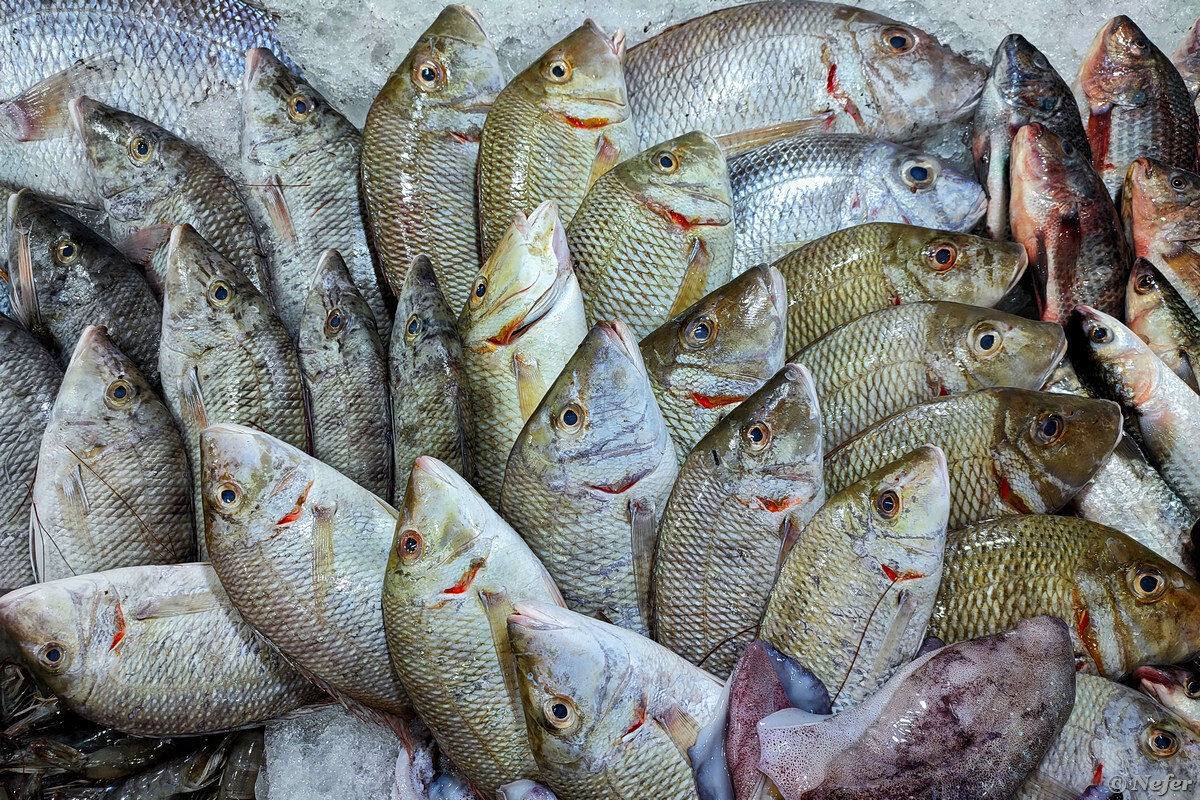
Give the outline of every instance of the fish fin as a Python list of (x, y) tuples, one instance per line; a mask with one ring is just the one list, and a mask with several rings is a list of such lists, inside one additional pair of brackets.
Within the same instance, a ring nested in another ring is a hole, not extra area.
[(519, 406), (523, 422), (528, 421), (545, 395), (547, 388), (536, 359), (523, 357), (519, 352), (513, 356), (514, 369), (517, 385)]
[(867, 676), (877, 683), (888, 669), (911, 660), (912, 654), (901, 654), (900, 649), (906, 632), (917, 610), (918, 603), (913, 593), (902, 589), (897, 599), (896, 608)]
[(691, 250), (688, 257), (688, 264), (674, 301), (666, 316), (670, 320), (691, 306), (704, 296), (712, 261), (712, 257), (707, 245), (703, 240), (696, 238), (692, 240)]
[(696, 744), (701, 727), (697, 720), (688, 712), (675, 703), (671, 703), (662, 711), (654, 715), (654, 719), (680, 751), (685, 759), (689, 759), (688, 750)]
[(10, 225), (16, 246), (16, 265), (10, 264), (10, 290), (11, 308), (14, 318), (28, 330), (40, 336), (43, 324), (34, 275), (30, 242), (25, 232), (18, 226)]
[(119, 242), (115, 243), (115, 247), (129, 260), (143, 267), (149, 266), (153, 260), (155, 253), (169, 241), (173, 225), (168, 224), (157, 224), (138, 230)]
[(513, 603), (505, 590), (493, 591), (479, 590), (478, 596), (483, 606), (491, 631), (493, 644), (509, 700), (519, 720), (524, 713), (516, 678), (517, 673), (515, 661), (507, 631), (507, 619), (514, 612)]
[(727, 159), (781, 138), (803, 134), (822, 133), (827, 132), (837, 117), (832, 110), (824, 113), (794, 120), (720, 135), (714, 137)]
[(59, 489), (63, 502), (64, 508), (70, 513), (82, 518), (87, 516), (90, 512), (90, 503), (82, 477), (82, 466), (77, 464), (59, 483)]
[(264, 183), (254, 187), (255, 192), (259, 197), (278, 240), (291, 249), (297, 245), (297, 235), (283, 191), (282, 183), (277, 175), (274, 175)]
[(797, 520), (795, 513), (788, 513), (781, 526), (780, 549), (775, 569), (775, 578), (777, 579), (782, 566), (791, 550), (800, 537), (803, 527)]
[(222, 607), (216, 596), (208, 592), (195, 592), (188, 594), (156, 597), (147, 600), (135, 606), (130, 617), (136, 620), (159, 619), (202, 613), (218, 610)]
[(629, 514), (632, 538), (632, 559), (639, 610), (644, 630), (650, 631), (653, 613), (652, 602), (652, 578), (657, 536), (656, 521), (656, 506), (653, 499), (647, 498), (640, 500), (630, 499), (629, 504)]
[[(621, 149), (610, 141), (607, 136), (601, 135), (597, 142), (597, 151), (587, 183), (588, 190), (602, 176), (614, 167), (622, 160)], [(564, 224), (570, 221), (564, 219)]]
[(180, 414), (186, 422), (200, 430), (209, 427), (204, 403), (202, 390), (200, 386), (196, 368), (192, 366), (184, 377), (183, 384), (180, 388)]
[(110, 83), (115, 79), (120, 65), (120, 50), (114, 49), (81, 58), (69, 67), (46, 78), (2, 105), (3, 115), (8, 117), (16, 141), (28, 142), (69, 136), (71, 131), (69, 102), (82, 95), (97, 95), (96, 88)]
[(1026, 779), (1022, 789), (1022, 795), (1026, 794), (1046, 800), (1076, 800), (1080, 797), (1082, 792), (1078, 790), (1072, 790), (1065, 785), (1039, 770), (1035, 769)]
[(1180, 351), (1180, 361), (1177, 373), (1193, 390), (1197, 390), (1198, 386), (1197, 375), (1189, 356), (1186, 352)]
[(334, 535), (333, 518), (336, 508), (331, 506), (314, 506), (314, 516), (312, 556), (312, 578), (315, 588), (322, 594), (328, 594), (334, 579), (334, 562), (335, 558), (333, 540)]

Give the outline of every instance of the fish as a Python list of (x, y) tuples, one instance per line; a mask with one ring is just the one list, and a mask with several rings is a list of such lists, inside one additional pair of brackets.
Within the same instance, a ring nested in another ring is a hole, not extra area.
[(594, 325), (523, 427), (507, 460), (499, 508), (502, 515), (516, 529), (555, 580), (569, 608), (648, 635), (650, 624), (650, 585), (658, 524), (678, 473), (675, 448), (657, 404), (635, 336), (628, 326), (618, 320)]
[(978, 180), (984, 186), (988, 197), (987, 226), (988, 235), (997, 239), (1010, 239), (1009, 206), (1009, 157), (1014, 136), (1020, 128), (1032, 122), (1038, 122), (1069, 143), (1090, 161), (1090, 147), (1072, 91), (1043, 53), (1019, 34), (1011, 33), (1002, 40), (993, 57), (990, 76), (975, 112), (971, 134), (972, 155)]
[(64, 363), (70, 358), (82, 332), (89, 325), (103, 325), (116, 346), (130, 359), (153, 386), (159, 383), (157, 364), (161, 306), (140, 269), (79, 221), (23, 190), (10, 196), (7, 205), (8, 252), (16, 317), (28, 329), (36, 333), (57, 352)]
[(833, 494), (924, 443), (940, 446), (948, 460), (952, 502), (949, 521), (951, 529), (990, 517), (1054, 512), (1066, 504), (1090, 479), (1121, 438), (1120, 406), (1110, 401), (1012, 388), (991, 388), (938, 398), (899, 412), (856, 435), (825, 455), (826, 490)]
[(0, 10), (4, 30), (22, 44), (22, 58), (8, 59), (0, 71), (0, 115), (0, 180), (28, 187), (46, 198), (78, 207), (98, 205), (85, 170), (85, 150), (70, 128), (68, 102), (82, 94), (152, 121), (179, 136), (202, 142), (224, 169), (237, 168), (237, 142), (227, 132), (236, 130), (244, 54), (249, 47), (266, 47), (291, 65), (277, 38), (278, 17), (256, 3), (232, 0), (215, 7), (203, 0), (154, 0), (134, 6), (115, 0), (9, 0)]
[(505, 464), (509, 454), (524, 425), (587, 333), (582, 295), (573, 270), (558, 206), (547, 200), (528, 217), (519, 213), (476, 277), (471, 294), (458, 319), (466, 371), (472, 394), (474, 437), (471, 444), (477, 479), (474, 484), (493, 507), (499, 507)]
[(898, 305), (865, 315), (831, 331), (793, 355), (788, 361), (805, 365), (813, 376), (825, 423), (825, 447), (830, 450), (871, 425), (902, 409), (946, 395), (999, 386), (1039, 390), (1066, 352), (1066, 336), (1057, 323), (1040, 322), (989, 309), (943, 301), (923, 301)]
[(219, 732), (262, 724), (316, 700), (322, 693), (289, 665), (235, 610), (209, 563), (125, 567), (27, 586), (0, 597), (0, 621), (30, 668), (75, 713), (92, 722), (130, 734), (161, 737)]
[(1051, 614), (1065, 621), (1069, 627), (1078, 670), (1116, 680), (1145, 664), (1177, 663), (1200, 651), (1200, 583), (1128, 536), (1104, 525), (1072, 517), (1026, 515), (979, 522), (951, 531), (947, 538), (941, 587), (929, 628), (930, 634), (950, 643), (997, 632), (1032, 614)]
[(0, 587), (6, 591), (34, 582), (35, 578), (29, 553), (30, 536), (29, 524), (39, 448), (63, 377), (63, 369), (54, 355), (26, 330), (9, 318), (0, 313), (0, 405), (5, 411), (0, 417), (0, 507)]
[(777, 712), (758, 724), (762, 753), (760, 767), (786, 800), (815, 800), (820, 797), (869, 797), (885, 800), (921, 797), (969, 797), (979, 800), (1007, 800), (1042, 757), (1071, 713), (1076, 682), (1066, 629), (1060, 621), (1044, 616), (1021, 620), (1005, 632), (936, 649), (905, 666), (862, 705), (820, 721), (792, 708)]
[[(205, 427), (223, 421), (253, 426), (307, 451), (310, 443), (302, 373), (290, 336), (265, 296), (255, 290), (249, 279), (186, 224), (173, 228), (168, 249), (159, 368), (165, 401), (185, 439), (192, 478), (194, 518), (198, 527), (205, 518), (201, 501), (199, 434)], [(206, 553), (203, 537), (198, 537), (198, 551), (203, 561)]]
[(772, 267), (758, 266), (745, 271), (707, 295), (643, 339), (639, 345), (659, 406), (675, 444), (680, 463), (698, 441), (735, 406), (752, 394), (784, 366), (784, 304), (786, 289), (781, 273)]
[(787, 353), (793, 354), (828, 332), (865, 314), (905, 303), (929, 300), (942, 300), (983, 307), (995, 306), (1017, 283), (1025, 271), (1028, 261), (1026, 252), (1019, 244), (1000, 242), (961, 233), (893, 223), (871, 222), (850, 227), (815, 239), (775, 262), (787, 285)]
[(804, 243), (852, 225), (875, 221), (912, 224), (961, 232), (970, 231), (986, 214), (986, 194), (977, 182), (935, 156), (902, 145), (860, 134), (806, 134), (774, 140), (732, 156), (728, 161), (736, 240), (733, 268), (735, 274), (754, 264), (777, 261)]
[(192, 516), (191, 483), (184, 443), (169, 411), (144, 376), (107, 335), (104, 327), (88, 326), (80, 335), (49, 417), (38, 454), (30, 517), (30, 544), (36, 579), (46, 581), (121, 567), (192, 561), (195, 545)]
[(297, 337), (309, 289), (324, 252), (335, 248), (344, 258), (352, 280), (369, 307), (382, 340), (390, 338), (391, 313), (377, 277), (360, 207), (358, 177), (362, 134), (317, 91), (267, 48), (253, 48), (246, 52), (241, 115), (241, 156), (248, 208), (259, 232), (270, 240), (269, 293), (284, 324)]
[(235, 181), (198, 149), (151, 122), (84, 96), (71, 101), (70, 112), (76, 135), (85, 143), (87, 163), (83, 168), (91, 178), (104, 210), (109, 239), (132, 260), (146, 267), (149, 282), (161, 292), (165, 291), (166, 249), (173, 225), (189, 224), (228, 260), (241, 269), (258, 291), (269, 286), (266, 258), (246, 202)]
[(920, 138), (947, 122), (969, 116), (982, 92), (986, 71), (919, 28), (858, 7), (820, 2), (771, 0), (722, 9), (675, 25), (630, 49), (625, 60), (631, 107), (646, 144), (676, 136), (696, 127), (716, 137), (815, 117), (836, 131), (850, 131), (904, 141)]
[(1024, 246), (1036, 276), (1034, 287), (1042, 320), (1066, 323), (1075, 305), (1088, 303), (1114, 313), (1121, 313), (1130, 257), (1116, 210), (1096, 171), (1087, 163), (1086, 154), (1036, 121), (1018, 130), (1013, 141), (1010, 164), (1010, 217), (1013, 239)]
[(1164, 363), (1194, 390), (1198, 389), (1196, 372), (1200, 369), (1200, 321), (1158, 269), (1145, 259), (1139, 259), (1134, 263), (1125, 295), (1125, 321), (1130, 330), (1137, 334)]
[(313, 455), (380, 498), (391, 498), (392, 463), (391, 420), (388, 385), (389, 371), (386, 353), (370, 307), (358, 289), (339, 250), (327, 250), (320, 258), (300, 319), (297, 354), (308, 396)]
[(430, 257), (418, 256), (408, 268), (400, 291), (388, 358), (391, 403), (394, 470), (393, 504), (401, 502), (413, 461), (421, 455), (431, 455), (471, 480), (475, 476), (470, 444), (474, 436), (474, 417), (465, 361), (455, 315), (444, 297)]
[(653, 797), (668, 800), (695, 800), (698, 796), (686, 752), (695, 742), (699, 729), (715, 713), (722, 682), (661, 646), (631, 631), (540, 602), (516, 602), (507, 622), (529, 737), (541, 775), (540, 781), (560, 797), (618, 800), (636, 797)]
[(654, 639), (723, 680), (729, 676), (743, 651), (757, 636), (759, 623), (780, 564), (801, 530), (825, 500), (822, 470), (822, 416), (812, 378), (803, 366), (792, 364), (783, 368), (711, 429), (685, 459), (664, 511), (654, 555)]
[(1175, 667), (1161, 668), (1148, 666), (1140, 667), (1133, 672), (1132, 677), (1137, 689), (1171, 711), (1191, 729), (1193, 734), (1200, 734), (1200, 676), (1194, 663), (1191, 667)]
[(1140, 338), (1114, 318), (1086, 306), (1078, 307), (1081, 348), (1090, 369), (1108, 396), (1116, 398), (1135, 425), (1148, 456), (1168, 484), (1194, 513), (1200, 513), (1200, 461), (1193, 457), (1190, 444), (1200, 435), (1200, 396), (1161, 361)]
[(946, 458), (935, 446), (923, 446), (832, 496), (796, 534), (796, 541), (783, 561), (763, 615), (759, 636), (785, 655), (809, 669), (828, 689), (834, 713), (863, 703), (899, 669), (918, 655), (940, 582), (950, 500)]
[(1064, 727), (1016, 795), (1014, 800), (1053, 800), (1078, 793), (1090, 786), (1108, 787), (1128, 797), (1158, 797), (1173, 800), (1191, 800), (1200, 781), (1200, 737), (1168, 710), (1134, 690), (1103, 678), (1082, 674), (1077, 677), (1074, 707)]
[(550, 576), (520, 537), (459, 474), (432, 457), (422, 456), (414, 463), (386, 569), (383, 588), (383, 621), (391, 660), (418, 713), (442, 751), (463, 772), (478, 793), (494, 795), (502, 784), (539, 777), (521, 708), (513, 650), (506, 633), (506, 621), (517, 602), (526, 601), (562, 605), (562, 599)]
[(734, 231), (728, 173), (721, 147), (708, 135), (697, 131), (655, 145), (625, 160), (599, 178), (588, 191), (567, 230), (568, 243), (583, 293), (590, 325), (601, 319), (622, 319), (640, 339), (730, 279), (734, 248)]
[(238, 425), (218, 424), (205, 428), (200, 437), (202, 498), (206, 510), (204, 523), (208, 554), (218, 577), (240, 615), (309, 678), (371, 719), (371, 712), (353, 705), (355, 701), (393, 714), (411, 716), (411, 705), (388, 657), (381, 612), (384, 568), (400, 512), (336, 469), (264, 433)]
[(637, 151), (636, 135), (631, 118), (621, 60), (625, 53), (625, 32), (618, 28), (610, 38), (590, 18), (509, 82), (496, 97), (484, 123), (479, 144), (478, 208), (483, 257), (490, 258), (517, 212), (528, 214), (545, 201), (557, 201), (564, 226), (572, 220), (586, 193), (599, 177)]
[(1200, 20), (1196, 21), (1180, 43), (1172, 55), (1171, 60), (1178, 71), (1186, 86), (1190, 96), (1195, 100), (1200, 92)]
[(1109, 20), (1098, 32), (1082, 61), (1076, 83), (1076, 91), (1083, 114), (1094, 167), (1113, 197), (1117, 198), (1131, 160), (1147, 156), (1195, 173), (1198, 167), (1198, 135), (1197, 116), (1192, 97), (1179, 73), (1170, 60), (1128, 16), (1120, 15)]
[(451, 308), (460, 308), (467, 300), (480, 264), (480, 245), (476, 221), (476, 167), (484, 120), (504, 83), (496, 47), (484, 31), (480, 14), (468, 6), (448, 5), (425, 31), (376, 96), (367, 115), (363, 133), (361, 164), (362, 193), (371, 235), (388, 286), (399, 297), (411, 262), (423, 255), (429, 258)]

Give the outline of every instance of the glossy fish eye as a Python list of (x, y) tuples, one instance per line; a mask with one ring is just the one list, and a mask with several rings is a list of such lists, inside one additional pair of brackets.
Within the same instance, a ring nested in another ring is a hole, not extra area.
[(903, 162), (900, 175), (903, 182), (913, 190), (925, 189), (932, 185), (937, 179), (938, 171), (936, 164), (926, 159), (908, 159)]
[(1130, 586), (1135, 596), (1140, 602), (1151, 603), (1158, 601), (1166, 593), (1167, 583), (1165, 576), (1156, 568), (1149, 566), (1141, 566), (1132, 573), (1130, 580)]
[(1040, 52), (1036, 52), (1032, 59), (1033, 66), (1039, 69), (1049, 69), (1049, 63), (1045, 56)]
[(1188, 697), (1194, 699), (1200, 696), (1200, 679), (1194, 678), (1189, 678), (1184, 685), (1184, 690)]
[(153, 146), (149, 140), (141, 136), (134, 136), (130, 141), (128, 147), (128, 151), (131, 158), (138, 163), (144, 163), (150, 160), (153, 153)]
[(893, 490), (888, 489), (877, 495), (874, 501), (874, 506), (877, 511), (884, 519), (889, 520), (895, 519), (900, 513), (902, 509), (902, 502), (900, 496)]
[(994, 355), (1000, 351), (1003, 340), (1002, 333), (991, 325), (985, 325), (978, 328), (975, 332), (972, 344), (974, 350), (978, 355), (986, 357)]
[(929, 249), (927, 255), (929, 266), (937, 272), (945, 272), (953, 269), (956, 265), (958, 254), (957, 246), (946, 241), (932, 245)]
[(568, 433), (577, 433), (582, 430), (585, 417), (585, 413), (582, 407), (576, 403), (569, 403), (558, 414), (555, 419), (556, 426), (561, 430)]
[(301, 122), (307, 119), (311, 114), (313, 110), (313, 103), (311, 99), (302, 93), (296, 93), (289, 98), (287, 105), (287, 112), (289, 117), (296, 122)]
[(744, 429), (742, 437), (751, 451), (761, 451), (768, 447), (772, 439), (772, 435), (769, 427), (765, 424), (760, 422), (751, 425)]
[(212, 283), (209, 288), (207, 294), (208, 299), (211, 304), (218, 307), (227, 305), (231, 300), (233, 295), (232, 290), (228, 283), (222, 280), (217, 280)]
[(546, 79), (554, 83), (564, 83), (570, 79), (572, 72), (572, 67), (567, 61), (560, 57), (550, 60), (543, 69), (543, 74)]
[(1112, 340), (1113, 336), (1111, 330), (1101, 325), (1096, 325), (1088, 331), (1089, 338), (1094, 342), (1103, 344)]
[(1145, 50), (1148, 46), (1148, 42), (1143, 38), (1139, 37), (1134, 39), (1131, 43), (1134, 49), (1139, 50)]
[(577, 720), (578, 714), (574, 704), (569, 698), (559, 695), (548, 698), (543, 705), (543, 713), (547, 726), (552, 730), (564, 730), (573, 726)]
[(441, 88), (445, 82), (445, 74), (442, 64), (430, 57), (426, 56), (415, 61), (411, 72), (413, 83), (419, 90), (427, 92)]
[(1059, 98), (1052, 96), (1043, 96), (1039, 103), (1039, 108), (1048, 112), (1054, 110), (1059, 103)]
[(1177, 190), (1181, 190), (1185, 188), (1186, 182), (1182, 176), (1176, 175), (1170, 179), (1170, 185)]
[(1152, 292), (1157, 288), (1155, 280), (1153, 276), (1149, 274), (1140, 274), (1135, 282), (1135, 290), (1137, 294), (1147, 294)]
[(915, 37), (913, 33), (903, 28), (897, 26), (885, 29), (882, 34), (882, 41), (886, 49), (893, 53), (898, 54), (906, 53), (912, 49), (915, 44)]
[(114, 408), (120, 408), (128, 405), (134, 395), (134, 390), (131, 384), (125, 379), (118, 379), (111, 382), (106, 388), (104, 398), (107, 405)]
[(1051, 445), (1058, 441), (1065, 431), (1065, 422), (1059, 414), (1047, 414), (1035, 420), (1033, 427), (1033, 436), (1036, 442), (1043, 445)]
[(673, 173), (679, 168), (679, 161), (675, 154), (668, 150), (663, 150), (656, 153), (652, 158), (652, 163), (661, 171), (668, 174)]
[(76, 261), (79, 255), (79, 249), (75, 242), (68, 238), (59, 241), (55, 246), (53, 253), (53, 257), (56, 262), (61, 265), (68, 265)]
[(1073, 156), (1076, 152), (1075, 148), (1067, 139), (1062, 139), (1060, 142), (1060, 146), (1063, 153), (1067, 156)]
[(1174, 756), (1179, 750), (1180, 746), (1179, 737), (1172, 731), (1156, 726), (1152, 726), (1147, 730), (1145, 738), (1145, 745), (1149, 754), (1156, 759), (1165, 759)]
[(405, 340), (411, 343), (421, 331), (422, 324), (419, 318), (414, 313), (409, 319), (405, 328)]
[(488, 279), (480, 275), (475, 284), (470, 299), (470, 304), (474, 307), (478, 306), (486, 295), (488, 287)]
[(408, 565), (414, 563), (423, 555), (424, 543), (422, 535), (414, 529), (405, 529), (400, 534), (397, 544), (397, 553), (401, 560)]
[(686, 346), (692, 349), (702, 349), (712, 343), (716, 333), (716, 321), (706, 317), (700, 317), (687, 325), (683, 332), (683, 341)]
[(335, 335), (341, 332), (345, 326), (345, 318), (339, 308), (333, 308), (328, 315), (325, 324), (325, 330), (327, 335)]
[(219, 506), (225, 509), (231, 509), (239, 503), (242, 495), (239, 485), (231, 481), (227, 481), (219, 486), (217, 490), (216, 499)]
[(65, 666), (67, 658), (67, 652), (65, 647), (61, 643), (52, 640), (46, 642), (38, 649), (37, 656), (39, 663), (47, 670), (53, 672), (57, 672)]

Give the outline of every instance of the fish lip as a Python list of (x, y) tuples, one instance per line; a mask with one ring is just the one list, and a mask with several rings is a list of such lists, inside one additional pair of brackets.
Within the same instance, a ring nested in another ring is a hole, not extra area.
[(987, 88), (989, 73), (986, 69), (976, 64), (972, 60), (971, 65), (975, 67), (981, 74), (981, 79), (976, 86), (972, 95), (962, 102), (951, 115), (950, 121), (959, 121), (972, 113), (981, 100)]
[(473, 7), (463, 4), (457, 4), (458, 10), (468, 19), (474, 24), (484, 38), (487, 36), (483, 23), (483, 19), (481, 13)]
[(1156, 667), (1148, 666), (1140, 666), (1131, 674), (1133, 679), (1138, 681), (1144, 686), (1161, 686), (1169, 688), (1173, 686), (1173, 681), (1167, 672)]
[(631, 329), (621, 319), (614, 319), (609, 321), (598, 321), (595, 326), (599, 333), (603, 335), (628, 358), (628, 360), (639, 365), (642, 361), (637, 340)]
[(71, 361), (73, 362), (84, 352), (91, 348), (95, 345), (97, 336), (101, 335), (108, 336), (108, 330), (106, 326), (102, 325), (88, 325), (81, 333), (72, 352)]

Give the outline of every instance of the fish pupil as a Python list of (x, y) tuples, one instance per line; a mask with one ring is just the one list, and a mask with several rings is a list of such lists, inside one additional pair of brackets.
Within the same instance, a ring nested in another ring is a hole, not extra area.
[(945, 265), (949, 264), (952, 258), (952, 254), (948, 248), (939, 248), (935, 253), (935, 260), (941, 265)]
[(987, 333), (981, 337), (980, 342), (981, 347), (985, 350), (991, 350), (995, 344), (995, 338), (994, 334)]
[(1172, 178), (1171, 183), (1172, 187), (1176, 189), (1181, 189), (1185, 186), (1185, 182), (1181, 177), (1175, 176), (1177, 177)]
[(1074, 154), (1075, 148), (1068, 142), (1064, 140), (1062, 143), (1062, 149), (1064, 153), (1069, 156)]
[(1102, 343), (1108, 340), (1110, 335), (1108, 329), (1103, 327), (1098, 327), (1093, 329), (1092, 336), (1091, 338), (1098, 343)]
[(551, 708), (552, 713), (556, 719), (561, 721), (566, 719), (569, 713), (567, 707), (562, 703), (554, 703)]
[(894, 49), (901, 50), (905, 48), (907, 44), (907, 40), (905, 37), (898, 35), (890, 37), (889, 42)]
[(673, 159), (668, 155), (663, 155), (660, 159), (660, 166), (665, 169), (670, 169), (673, 165)]
[(1154, 744), (1157, 749), (1166, 750), (1171, 747), (1171, 741), (1170, 737), (1163, 733), (1158, 733), (1154, 739)]
[(578, 423), (578, 415), (573, 409), (567, 409), (563, 415), (563, 420), (566, 425), (573, 426)]
[(432, 84), (436, 79), (436, 72), (432, 67), (427, 65), (422, 69), (420, 73), (422, 80)]
[(486, 292), (486, 287), (484, 283), (480, 282), (476, 286), (474, 293), (477, 298), (482, 298)]
[(117, 399), (124, 399), (127, 395), (127, 389), (123, 386), (119, 386), (114, 389), (113, 395)]
[(216, 288), (214, 295), (218, 300), (224, 300), (228, 298), (228, 289), (223, 286)]
[(762, 429), (756, 426), (750, 429), (749, 434), (750, 439), (755, 443), (759, 443), (763, 440), (764, 436)]
[(138, 154), (143, 156), (147, 154), (149, 149), (147, 144), (143, 141), (139, 141), (136, 146), (136, 150)]
[(1185, 691), (1190, 695), (1200, 694), (1200, 681), (1191, 678), (1186, 684)]
[(302, 99), (297, 99), (294, 104), (294, 109), (297, 114), (305, 114), (308, 110), (308, 104)]
[(1158, 584), (1158, 580), (1155, 576), (1148, 575), (1140, 577), (1139, 582), (1140, 586), (1144, 593), (1151, 594), (1157, 590)]
[(418, 544), (415, 537), (410, 536), (405, 538), (403, 544), (404, 550), (408, 553), (412, 553), (416, 551), (418, 547)]
[(234, 502), (236, 498), (235, 490), (228, 488), (221, 490), (220, 497), (221, 501), (226, 504), (230, 504)]
[(1056, 415), (1051, 415), (1042, 421), (1042, 434), (1046, 439), (1051, 440), (1057, 437), (1060, 433), (1061, 419)]
[(918, 166), (910, 167), (909, 176), (916, 182), (923, 182), (927, 180), (929, 175), (928, 168)]
[(63, 257), (68, 259), (73, 256), (75, 251), (73, 245), (69, 243), (64, 243), (61, 247), (61, 253)]
[(341, 327), (341, 317), (336, 313), (330, 317), (330, 326), (335, 329)]
[(706, 341), (710, 335), (710, 331), (709, 326), (705, 323), (701, 322), (696, 325), (693, 331), (694, 338), (699, 341)]
[(565, 67), (561, 64), (554, 64), (551, 69), (552, 74), (557, 78), (561, 78), (565, 76), (566, 72)]
[(410, 321), (407, 327), (407, 332), (410, 334), (414, 334), (418, 332), (419, 326), (419, 322), (414, 318), (410, 320)]
[(1040, 101), (1040, 106), (1043, 110), (1048, 111), (1053, 110), (1057, 103), (1056, 98), (1050, 97), (1045, 97)]

